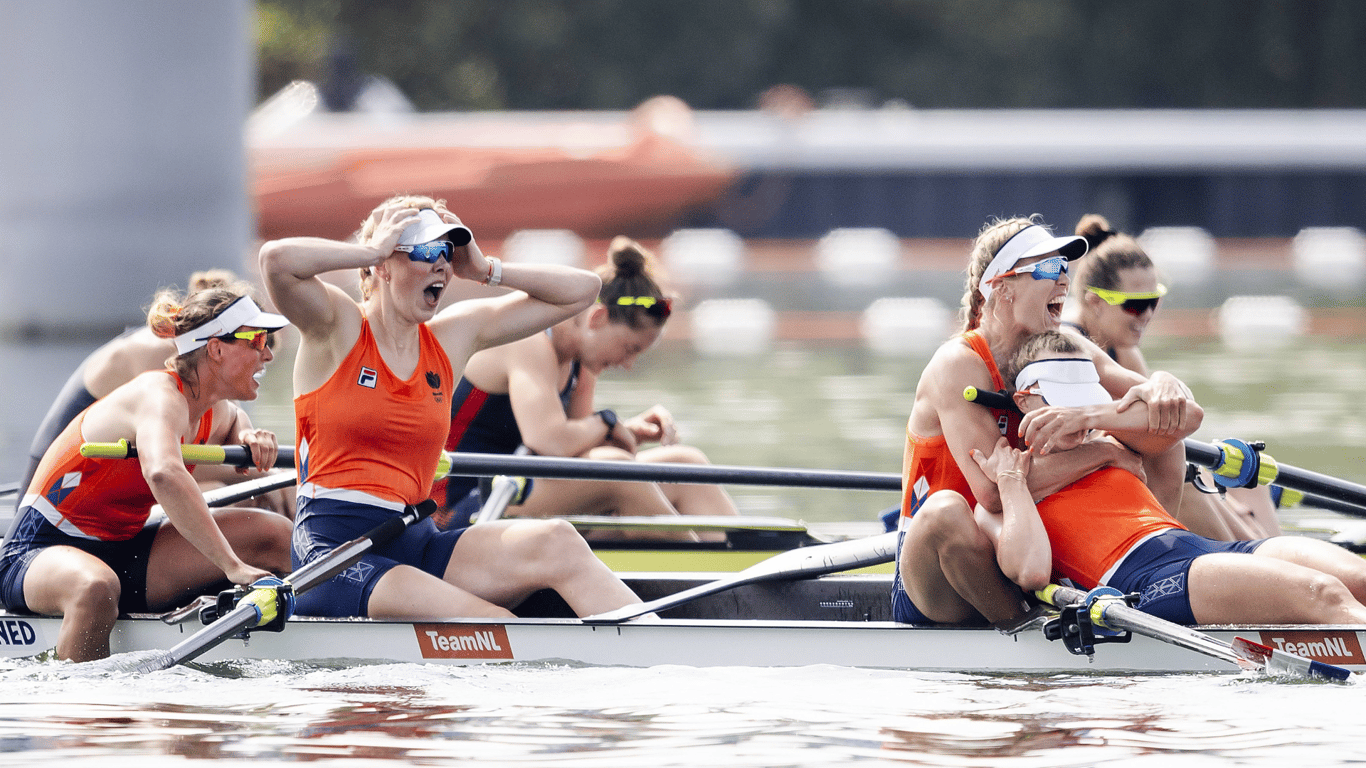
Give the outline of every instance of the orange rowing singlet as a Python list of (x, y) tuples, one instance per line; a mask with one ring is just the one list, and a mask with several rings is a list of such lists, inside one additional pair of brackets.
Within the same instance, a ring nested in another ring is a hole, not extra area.
[(1105, 467), (1094, 472), (1037, 503), (1037, 507), (1051, 544), (1054, 575), (1071, 579), (1084, 589), (1091, 589), (1104, 582), (1112, 570), (1133, 547), (1153, 534), (1170, 529), (1184, 527), (1166, 512), (1141, 480), (1131, 473), (1115, 467)]
[[(88, 407), (68, 424), (46, 452), (20, 506), (34, 507), (54, 526), (70, 536), (105, 541), (125, 541), (133, 538), (147, 522), (152, 506), (157, 503), (142, 473), (140, 462), (135, 460), (86, 458), (79, 454), (83, 441), (82, 426)], [(193, 443), (205, 444), (213, 430), (213, 412), (211, 408), (201, 417)], [(175, 372), (163, 371), (175, 380), (178, 390), (183, 392), (183, 383)], [(193, 466), (186, 466), (193, 473)]]
[[(910, 518), (927, 497), (938, 490), (953, 490), (962, 494), (970, 506), (976, 506), (975, 496), (948, 448), (945, 436), (924, 437), (911, 433), (908, 423), (903, 462), (903, 484), (902, 517)], [(964, 339), (985, 364), (991, 377), (993, 389), (998, 391), (1004, 388), (1005, 384), (985, 339), (978, 328), (962, 334)], [(1020, 448), (1020, 440), (1017, 435), (1022, 414), (1013, 410), (1007, 411), (991, 409), (1003, 434), (1013, 447)]]
[(444, 350), (425, 324), (419, 325), (420, 356), (413, 374), (406, 380), (399, 379), (384, 364), (366, 318), (356, 344), (329, 379), (317, 390), (295, 397), (297, 456), (301, 497), (345, 499), (395, 509), (427, 499), (450, 422), (450, 393), (453, 382), (452, 369)]

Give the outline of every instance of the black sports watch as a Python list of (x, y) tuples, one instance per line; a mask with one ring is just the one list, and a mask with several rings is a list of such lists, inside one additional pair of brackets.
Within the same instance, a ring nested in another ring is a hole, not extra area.
[(611, 439), (618, 422), (618, 416), (612, 409), (603, 409), (596, 412), (596, 414), (603, 422), (607, 426), (606, 438)]

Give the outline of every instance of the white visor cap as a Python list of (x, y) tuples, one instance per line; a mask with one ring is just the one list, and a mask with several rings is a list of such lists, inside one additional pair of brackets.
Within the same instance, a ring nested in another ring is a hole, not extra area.
[(1085, 238), (1078, 236), (1054, 236), (1051, 230), (1041, 225), (1031, 225), (1016, 233), (1002, 245), (983, 273), (979, 285), (984, 301), (990, 297), (993, 287), (990, 280), (1008, 272), (1024, 259), (1058, 252), (1069, 261), (1079, 258), (1087, 253), (1088, 247)]
[(1076, 407), (1112, 402), (1112, 398), (1100, 384), (1098, 373), (1092, 360), (1085, 358), (1064, 358), (1039, 360), (1026, 365), (1017, 376), (1015, 383), (1016, 391), (1022, 391), (1032, 384), (1037, 384), (1049, 406)]
[(248, 296), (242, 296), (209, 321), (197, 327), (175, 337), (177, 355), (183, 355), (206, 345), (210, 338), (221, 336), (234, 332), (243, 327), (264, 328), (270, 330), (277, 330), (289, 324), (288, 319), (281, 315), (264, 312)]
[(398, 245), (417, 245), (437, 240), (450, 240), (456, 246), (467, 245), (472, 239), (472, 232), (464, 226), (447, 222), (433, 209), (425, 208), (419, 211), (419, 221), (407, 227), (398, 240)]

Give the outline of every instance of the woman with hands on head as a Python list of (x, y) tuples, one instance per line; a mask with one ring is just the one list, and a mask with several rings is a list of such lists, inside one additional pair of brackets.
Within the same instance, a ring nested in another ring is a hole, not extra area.
[[(142, 373), (82, 410), (49, 446), (20, 504), (18, 516), (0, 555), (0, 598), (7, 610), (64, 616), (56, 648), (59, 658), (75, 660), (102, 658), (109, 654), (109, 634), (119, 613), (163, 611), (225, 580), (242, 586), (289, 570), (290, 521), (280, 515), (237, 507), (210, 512), (190, 468), (182, 461), (181, 443), (246, 445), (259, 471), (271, 468), (278, 450), (274, 434), (253, 427), (246, 413), (232, 401), (256, 399), (260, 375), (274, 356), (266, 343), (267, 334), (286, 325), (286, 318), (261, 311), (248, 295), (216, 287), (183, 299), (170, 290), (159, 294), (148, 315), (148, 325), (157, 336), (174, 340), (175, 354), (166, 369)], [(125, 439), (138, 448), (138, 460), (85, 458), (79, 454), (83, 442), (115, 442)], [(168, 518), (160, 524), (147, 525), (153, 504), (160, 503)]]
[[(620, 235), (609, 244), (608, 263), (598, 269), (603, 282), (596, 303), (544, 331), (513, 343), (479, 352), (469, 359), (452, 403), (453, 417), (446, 449), (470, 452), (512, 453), (522, 445), (537, 454), (651, 462), (707, 463), (707, 457), (697, 448), (679, 444), (675, 419), (659, 404), (636, 416), (620, 420), (613, 410), (594, 408), (597, 378), (610, 367), (631, 368), (640, 354), (655, 345), (672, 310), (672, 301), (653, 277), (653, 256), (636, 242)], [(525, 501), (508, 512), (525, 518), (580, 514), (677, 515), (737, 515), (737, 509), (729, 496), (720, 486), (538, 478)], [(474, 479), (452, 477), (433, 493), (448, 511), (453, 525), (463, 525), (481, 503)], [(722, 540), (725, 534), (711, 532), (704, 537)]]
[[(483, 254), (465, 226), (441, 202), (423, 196), (397, 196), (379, 205), (365, 221), (354, 243), (304, 237), (267, 242), (260, 251), (262, 270), (271, 297), (302, 335), (293, 373), (300, 480), (293, 555), (295, 567), (312, 561), (428, 497), (449, 424), (456, 378), (473, 353), (536, 333), (586, 309), (596, 297), (601, 282), (592, 272), (555, 265), (506, 265)], [(357, 564), (298, 598), (299, 614), (406, 619), (463, 616), (511, 617), (510, 609), (541, 588), (554, 588), (579, 615), (598, 613), (640, 601), (591, 551), (581, 536), (564, 520), (502, 521), (467, 529), (440, 532), (429, 518), (408, 527), (395, 542), (367, 553)], [(443, 292), (456, 279), (513, 289), (502, 296), (462, 300), (438, 312)], [(360, 269), (362, 298), (359, 303), (318, 276), (339, 269)]]
[[(1015, 447), (1034, 446), (1029, 488), (1036, 497), (1055, 491), (1101, 466), (1119, 465), (1144, 474), (1142, 458), (1117, 444), (1094, 443), (1061, 453), (1054, 444), (1067, 439), (1064, 427), (1039, 418), (1022, 433), (1018, 411), (989, 409), (963, 399), (967, 386), (990, 392), (1006, 389), (996, 361), (1009, 360), (1029, 335), (1058, 328), (1069, 283), (1069, 265), (1087, 252), (1082, 237), (1056, 236), (1035, 217), (990, 221), (974, 241), (963, 300), (965, 333), (942, 344), (922, 372), (908, 422), (904, 464), (900, 551), (892, 598), (894, 619), (908, 623), (1004, 623), (1019, 617), (1025, 612), (1021, 592), (997, 567), (995, 547), (973, 518), (978, 504), (993, 514), (1002, 510), (998, 489), (973, 460), (971, 451), (989, 452), (1003, 436)], [(1112, 362), (1093, 344), (1087, 354), (1103, 359), (1101, 380), (1123, 409), (1140, 400), (1151, 405), (1148, 428), (1155, 434), (1170, 434), (1188, 422), (1193, 403), (1183, 384), (1165, 373), (1147, 379)], [(1181, 477), (1164, 478), (1163, 493), (1179, 493)]]

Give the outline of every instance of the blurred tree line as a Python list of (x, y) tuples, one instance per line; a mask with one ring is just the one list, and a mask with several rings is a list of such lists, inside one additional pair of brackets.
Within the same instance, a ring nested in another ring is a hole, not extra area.
[(381, 75), (393, 81), (419, 110), (628, 109), (653, 95), (672, 94), (698, 109), (752, 109), (759, 95), (775, 84), (797, 85), (821, 103), (844, 101), (876, 106), (893, 99), (922, 108), (1366, 108), (1366, 3), (1361, 0), (383, 0), (258, 0), (259, 97), (264, 99), (293, 79), (311, 79), (342, 101), (363, 74)]

